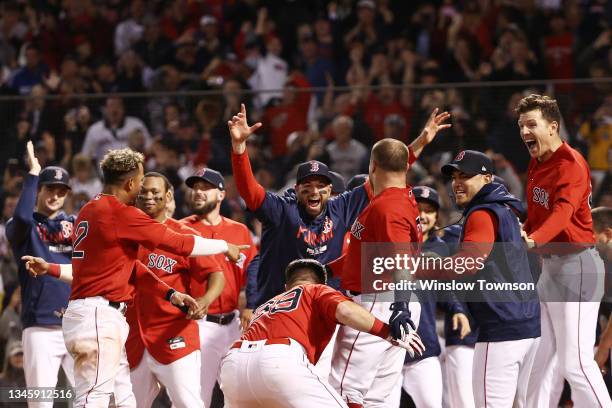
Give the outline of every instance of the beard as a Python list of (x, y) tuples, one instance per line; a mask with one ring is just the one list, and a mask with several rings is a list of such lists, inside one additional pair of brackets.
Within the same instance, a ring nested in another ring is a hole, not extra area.
[(196, 203), (192, 203), (191, 208), (193, 213), (200, 216), (206, 215), (213, 211), (216, 207), (219, 201), (215, 200), (213, 201), (207, 201), (206, 203), (199, 207), (194, 204)]

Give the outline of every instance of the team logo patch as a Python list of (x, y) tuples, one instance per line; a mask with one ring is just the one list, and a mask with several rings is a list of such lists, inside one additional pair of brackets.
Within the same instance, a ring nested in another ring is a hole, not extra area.
[(315, 161), (311, 161), (310, 164), (310, 172), (315, 172), (319, 171), (319, 163)]
[(430, 194), (430, 191), (427, 189), (423, 189), (423, 191), (421, 197), (424, 198), (429, 198)]
[(361, 235), (365, 228), (358, 220), (357, 220), (356, 219), (351, 228), (351, 235), (355, 236), (357, 239), (361, 240)]
[(456, 157), (455, 157), (454, 161), (459, 161), (463, 160), (465, 153), (465, 151), (461, 151), (461, 153), (460, 151)]
[(538, 187), (534, 187), (533, 190), (533, 201), (543, 206), (544, 208), (549, 209), (549, 195), (547, 191), (542, 188)]
[(57, 180), (62, 180), (63, 175), (61, 169), (57, 169), (55, 170), (55, 174), (54, 178)]

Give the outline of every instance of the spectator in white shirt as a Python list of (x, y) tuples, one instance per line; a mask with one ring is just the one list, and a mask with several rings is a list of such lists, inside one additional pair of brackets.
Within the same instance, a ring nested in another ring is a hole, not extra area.
[(145, 145), (147, 146), (151, 143), (151, 138), (148, 130), (142, 121), (136, 117), (125, 116), (123, 101), (120, 97), (109, 97), (106, 101), (104, 111), (104, 119), (96, 122), (88, 129), (82, 149), (82, 153), (91, 157), (96, 162), (101, 160), (108, 150), (124, 148), (128, 146), (128, 137), (135, 129), (140, 129), (145, 137)]
[(76, 194), (82, 192), (86, 194), (90, 199), (102, 191), (102, 185), (101, 181), (97, 176), (94, 170), (91, 158), (83, 154), (76, 154), (72, 161), (72, 169), (74, 176), (70, 182), (72, 189), (72, 194)]
[[(255, 92), (256, 96), (254, 103), (257, 108), (263, 108), (273, 98), (280, 98), (282, 93), (282, 89), (287, 79), (288, 71), (288, 64), (280, 57), (282, 50), (282, 44), (279, 38), (275, 36), (271, 36), (266, 43), (266, 55), (258, 58), (256, 64), (255, 70), (252, 76), (248, 79), (249, 84)], [(263, 90), (277, 90), (281, 90), (277, 93), (267, 92), (259, 94), (256, 91)]]
[(334, 135), (334, 141), (327, 145), (326, 150), (330, 158), (330, 169), (339, 173), (346, 179), (350, 179), (354, 175), (359, 173), (361, 163), (364, 157), (368, 152), (365, 146), (352, 138), (353, 128), (354, 127), (353, 120), (348, 116), (342, 115), (335, 118), (332, 124), (332, 128)]
[(130, 17), (118, 24), (115, 30), (114, 38), (115, 54), (119, 56), (129, 49), (142, 38), (144, 27), (142, 23), (142, 19), (145, 11), (144, 0), (132, 0), (130, 7)]

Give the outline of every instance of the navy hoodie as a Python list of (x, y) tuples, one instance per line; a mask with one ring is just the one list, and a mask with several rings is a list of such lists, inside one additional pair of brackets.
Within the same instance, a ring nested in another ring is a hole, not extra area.
[(360, 186), (350, 191), (330, 199), (321, 214), (315, 218), (308, 215), (298, 203), (295, 193), (291, 188), (283, 196), (266, 192), (263, 204), (253, 213), (263, 224), (262, 230), (261, 249), (256, 284), (256, 300), (247, 300), (250, 305), (258, 306), (275, 296), (285, 291), (285, 268), (292, 260), (304, 258), (314, 258), (325, 265), (341, 256), (344, 242), (344, 237), (354, 221), (369, 202), (365, 186)]
[(8, 221), (6, 228), (6, 236), (11, 245), (18, 267), (18, 273), (22, 294), (22, 307), (21, 316), (23, 327), (61, 325), (61, 320), (55, 313), (67, 307), (71, 286), (55, 278), (45, 275), (35, 278), (30, 276), (25, 267), (25, 263), (20, 259), (24, 255), (30, 255), (42, 258), (51, 263), (66, 264), (71, 263), (72, 249), (71, 235), (75, 218), (61, 212), (52, 220), (39, 213), (34, 212), (37, 192), (38, 176), (28, 174), (24, 183), (23, 190), (16, 207), (13, 218)]
[[(520, 227), (517, 216), (524, 214), (524, 208), (521, 202), (509, 193), (502, 184), (491, 183), (486, 185), (477, 193), (464, 210), (466, 222), (474, 211), (484, 209), (495, 215), (498, 221), (498, 228), (495, 239), (496, 244), (485, 263), (484, 268), (468, 279), (474, 280), (484, 279), (490, 282), (513, 282), (534, 283), (528, 260), (527, 252), (520, 234)], [(503, 291), (503, 301), (500, 301), (500, 293), (479, 292), (480, 301), (467, 303), (469, 310), (479, 327), (478, 342), (498, 342), (540, 337), (540, 306), (536, 291)], [(463, 241), (463, 232), (460, 240)]]

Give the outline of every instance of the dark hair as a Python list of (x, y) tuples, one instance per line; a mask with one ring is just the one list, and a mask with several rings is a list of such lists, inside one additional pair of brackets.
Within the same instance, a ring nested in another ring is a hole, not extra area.
[(172, 190), (173, 192), (173, 187), (166, 176), (158, 172), (147, 172), (144, 176), (144, 178), (154, 177), (156, 178), (160, 178), (163, 180), (164, 184), (165, 192)]
[(556, 121), (559, 125), (562, 117), (556, 100), (545, 95), (531, 94), (530, 95), (521, 99), (517, 105), (515, 111), (518, 115), (535, 110), (540, 110), (543, 118), (550, 122)]
[(385, 138), (377, 142), (373, 147), (371, 155), (372, 160), (376, 162), (378, 166), (387, 171), (396, 172), (406, 172), (407, 170), (409, 154), (407, 146), (402, 142), (398, 140), (390, 138)]
[(592, 210), (593, 227), (596, 232), (600, 232), (608, 228), (612, 228), (612, 208), (608, 207), (597, 207)]
[(293, 281), (295, 277), (300, 271), (304, 270), (308, 270), (314, 273), (318, 279), (318, 283), (325, 284), (327, 280), (327, 274), (325, 266), (319, 262), (313, 259), (296, 259), (288, 264), (285, 270), (286, 282), (288, 284)]
[(104, 183), (108, 185), (116, 185), (120, 184), (130, 177), (133, 177), (139, 166), (144, 164), (144, 156), (140, 153), (134, 151), (128, 148), (111, 150), (105, 155), (100, 164), (103, 175)]

